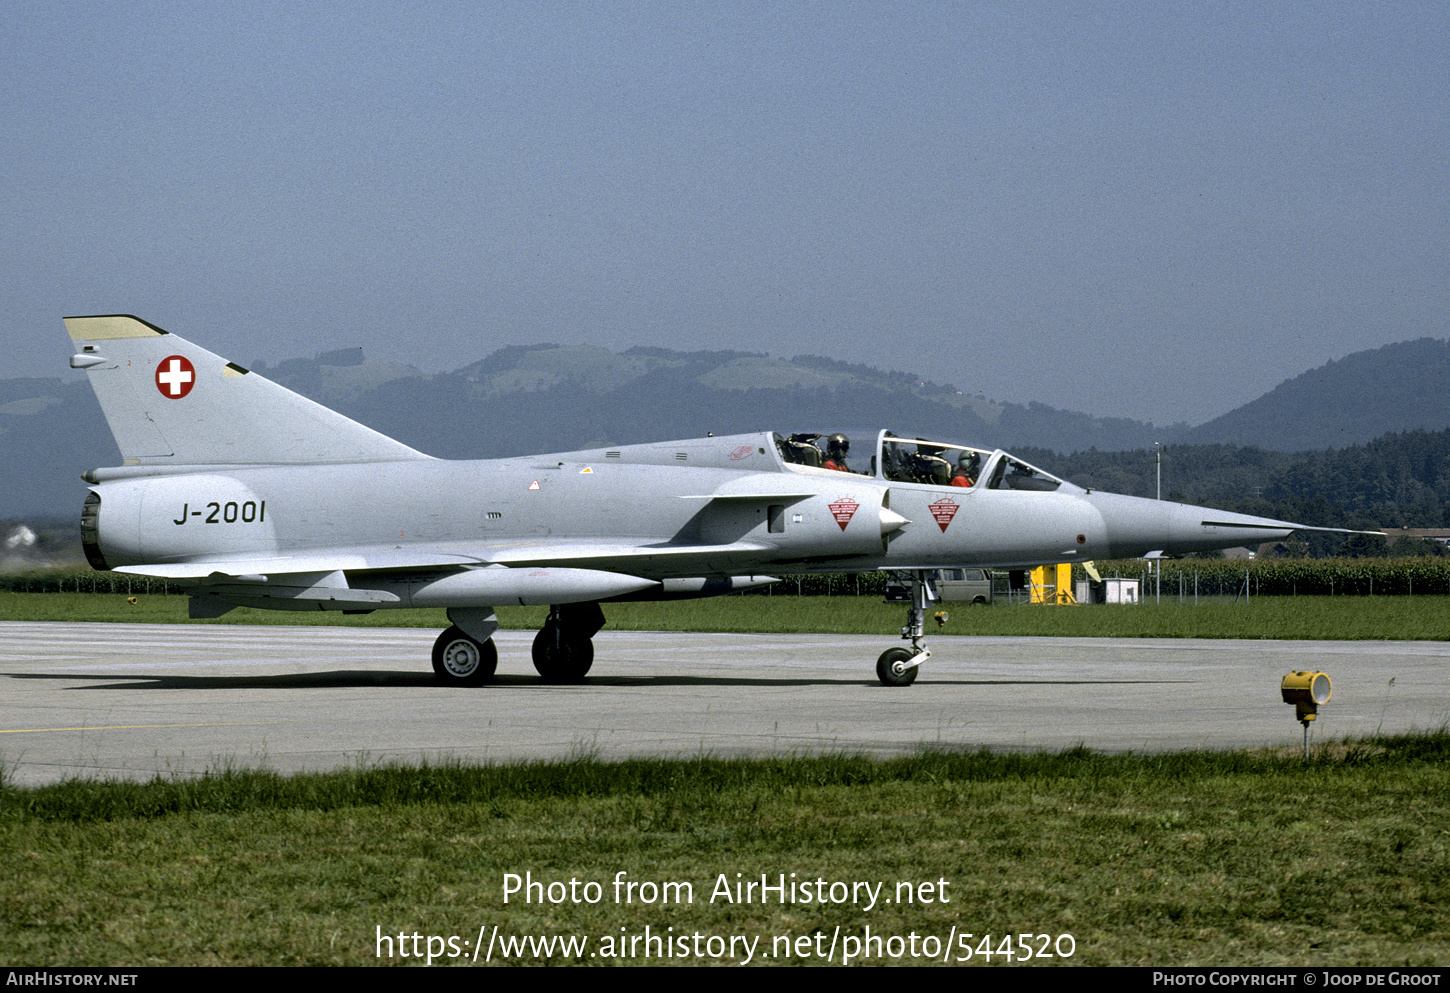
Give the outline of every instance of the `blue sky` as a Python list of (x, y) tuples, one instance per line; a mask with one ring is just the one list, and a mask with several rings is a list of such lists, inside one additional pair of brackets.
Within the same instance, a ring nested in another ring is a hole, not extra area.
[(0, 22), (4, 354), (0, 377), (63, 374), (68, 347), (59, 318), (69, 314), (132, 312), (243, 364), (350, 346), (431, 371), (456, 368), (506, 344), (550, 341), (819, 354), (917, 373), (987, 397), (1166, 422), (1208, 420), (1329, 359), (1411, 337), (1446, 337), (1450, 233), (1450, 5), (1439, 3), (800, 3), (232, 3), (9, 4)]

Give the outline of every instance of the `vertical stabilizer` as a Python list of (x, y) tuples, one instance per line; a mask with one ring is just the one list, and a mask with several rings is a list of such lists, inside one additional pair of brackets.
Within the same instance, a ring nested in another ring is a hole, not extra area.
[(77, 347), (71, 367), (85, 369), (126, 465), (312, 464), (427, 459), (426, 455), (131, 315), (65, 317), (66, 328)]

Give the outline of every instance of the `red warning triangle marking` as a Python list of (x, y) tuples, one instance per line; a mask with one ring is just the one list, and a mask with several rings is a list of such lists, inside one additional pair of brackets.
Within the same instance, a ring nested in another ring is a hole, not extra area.
[(859, 503), (849, 498), (840, 498), (828, 506), (834, 518), (843, 532), (859, 507)]
[(949, 498), (942, 498), (928, 505), (930, 511), (943, 533), (947, 528), (960, 506)]

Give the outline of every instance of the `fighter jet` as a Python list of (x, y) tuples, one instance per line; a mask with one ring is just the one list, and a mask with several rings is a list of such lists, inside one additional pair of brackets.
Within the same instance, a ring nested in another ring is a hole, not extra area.
[(532, 646), (533, 665), (546, 682), (582, 682), (593, 663), (593, 637), (605, 623), (601, 603), (713, 596), (774, 582), (772, 574), (892, 571), (909, 576), (912, 598), (900, 645), (879, 656), (876, 675), (885, 686), (909, 686), (931, 654), (923, 642), (924, 617), (937, 596), (930, 575), (940, 567), (1021, 568), (1060, 562), (1185, 553), (1285, 538), (1300, 524), (1083, 489), (1001, 451), (880, 431), (865, 474), (825, 468), (816, 435), (756, 433), (482, 461), (431, 458), (132, 315), (66, 317), (76, 350), (70, 366), (86, 371), (123, 457), (122, 466), (89, 470), (81, 523), (82, 544), (92, 567), (187, 584), (191, 617), (217, 617), (237, 607), (363, 613), (390, 608), (443, 607), (451, 623), (434, 644), (431, 663), (440, 681), (470, 686), (493, 678), (497, 605), (549, 605), (549, 615)]

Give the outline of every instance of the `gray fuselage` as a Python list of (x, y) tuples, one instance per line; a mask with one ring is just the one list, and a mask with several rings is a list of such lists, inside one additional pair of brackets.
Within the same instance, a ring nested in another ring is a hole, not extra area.
[(110, 566), (258, 559), (357, 549), (366, 568), (408, 565), (410, 549), (473, 563), (519, 566), (558, 563), (563, 547), (574, 564), (657, 580), (767, 572), (826, 572), (947, 566), (1009, 567), (1141, 555), (1154, 550), (1184, 552), (1267, 538), (1261, 525), (1240, 534), (1202, 526), (1203, 508), (1086, 491), (1061, 481), (1050, 491), (987, 486), (957, 487), (793, 466), (783, 462), (763, 434), (505, 460), (393, 462), (292, 467), (236, 467), (184, 473), (136, 474), (114, 469), (93, 488), (102, 496), (97, 525), (100, 548)]

